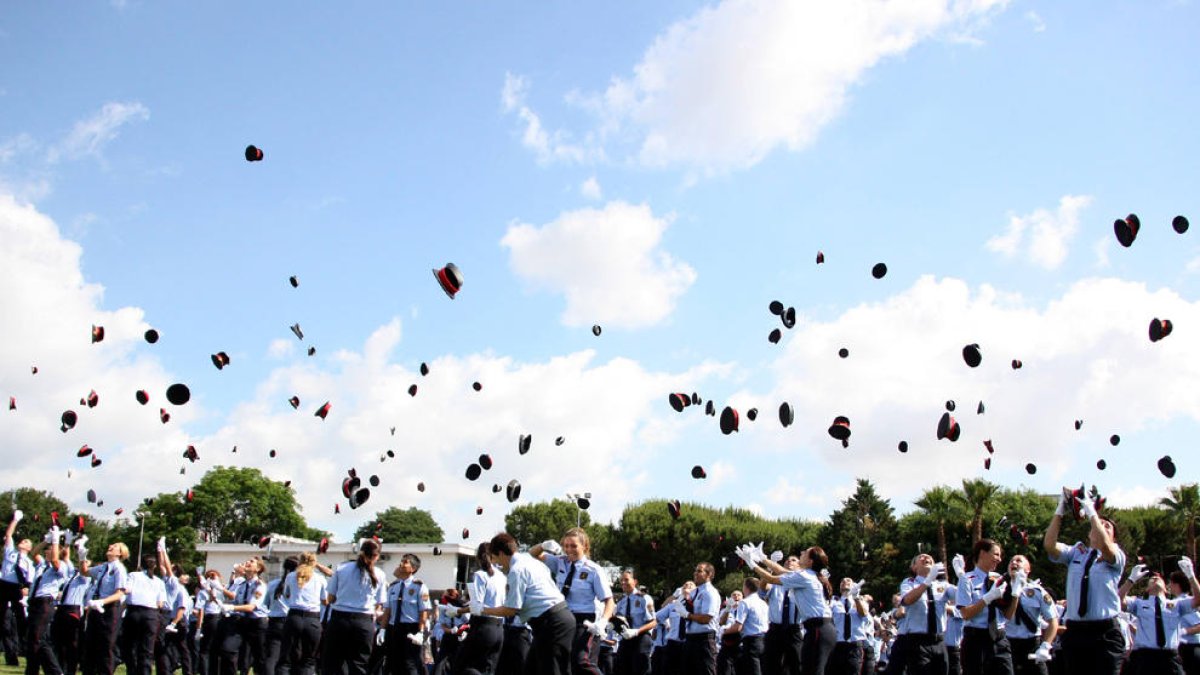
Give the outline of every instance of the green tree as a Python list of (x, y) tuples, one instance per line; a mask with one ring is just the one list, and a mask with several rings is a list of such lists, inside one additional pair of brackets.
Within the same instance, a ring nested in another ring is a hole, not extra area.
[(213, 542), (242, 542), (270, 533), (312, 539), (319, 538), (327, 534), (307, 526), (291, 488), (264, 476), (258, 469), (252, 468), (219, 466), (210, 470), (193, 489), (194, 497), (188, 508), (193, 518), (194, 525), (201, 539)]
[(539, 502), (515, 507), (505, 517), (506, 531), (523, 544), (532, 546), (548, 539), (558, 540), (569, 529), (576, 526), (577, 520), (586, 531), (591, 523), (589, 512), (580, 510), (575, 502), (559, 499), (548, 502)]
[(5, 517), (0, 526), (6, 528), (14, 508), (22, 511), (24, 516), (14, 533), (14, 541), (29, 538), (35, 545), (42, 541), (51, 524), (51, 514), (57, 512), (62, 526), (66, 530), (81, 514), (85, 519), (85, 533), (89, 540), (87, 548), (91, 551), (103, 551), (110, 538), (110, 524), (102, 519), (93, 519), (87, 514), (70, 511), (66, 503), (47, 491), (30, 488), (18, 488), (0, 493), (0, 503), (8, 507), (0, 512)]
[(962, 483), (963, 487), (961, 493), (957, 493), (957, 497), (972, 514), (970, 525), (972, 540), (972, 545), (982, 539), (984, 512), (989, 502), (1000, 487), (983, 479), (964, 479)]
[(403, 509), (390, 507), (376, 514), (375, 518), (359, 527), (354, 536), (355, 540), (378, 535), (385, 543), (436, 543), (444, 541), (445, 536), (443, 531), (428, 511), (414, 507)]
[(936, 524), (937, 549), (940, 561), (945, 562), (949, 560), (948, 555), (945, 523), (959, 519), (962, 514), (961, 504), (956, 500), (952, 489), (944, 486), (936, 486), (927, 490), (913, 503), (919, 508)]
[(1196, 560), (1196, 526), (1197, 520), (1200, 516), (1200, 487), (1196, 484), (1185, 484), (1170, 489), (1170, 497), (1162, 498), (1159, 503), (1166, 508), (1172, 520), (1177, 523), (1184, 526), (1186, 534), (1186, 550), (1189, 557)]
[(870, 480), (858, 479), (856, 492), (845, 500), (841, 508), (833, 512), (821, 532), (820, 543), (829, 557), (835, 588), (839, 579), (846, 576), (867, 580), (866, 589), (877, 598), (890, 597), (907, 567), (900, 560), (900, 550), (896, 547), (897, 523), (889, 501), (881, 498)]

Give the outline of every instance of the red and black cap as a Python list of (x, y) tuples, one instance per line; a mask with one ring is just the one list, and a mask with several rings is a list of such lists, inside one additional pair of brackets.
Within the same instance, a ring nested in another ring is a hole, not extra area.
[(524, 455), (530, 451), (532, 440), (532, 435), (521, 434), (523, 435), (519, 435), (518, 444), (518, 451), (520, 455)]
[(720, 419), (720, 428), (723, 434), (728, 435), (738, 431), (739, 427), (739, 415), (736, 409), (727, 406), (722, 411)]
[(91, 468), (95, 468), (101, 465), (103, 461), (97, 456), (93, 454), (91, 461)]
[(343, 496), (348, 499), (361, 485), (360, 479), (356, 476), (349, 476), (343, 480), (342, 489)]
[(160, 336), (157, 330), (152, 328), (145, 331), (144, 336), (145, 341), (150, 344), (154, 344), (158, 341)]
[(1018, 359), (1013, 359), (1011, 362), (1011, 368), (1014, 370), (1021, 369), (1023, 365), (1022, 361)]
[(505, 490), (506, 494), (506, 498), (509, 503), (514, 503), (519, 499), (521, 492), (521, 483), (515, 479), (509, 481)]
[(1124, 219), (1117, 219), (1114, 223), (1114, 231), (1119, 243), (1124, 247), (1129, 248), (1134, 242), (1140, 229), (1140, 219), (1134, 214), (1130, 214)]
[(816, 264), (823, 264), (825, 261), (825, 256), (822, 251), (818, 251), (816, 255)]
[[(170, 415), (164, 408), (160, 408), (160, 421), (164, 424), (168, 423), (170, 419)], [(235, 450), (236, 452), (236, 445)]]
[(103, 326), (92, 325), (91, 332), (91, 342), (94, 344), (103, 341), (105, 334), (105, 330)]
[(1118, 446), (1121, 440), (1119, 435), (1115, 434), (1110, 436), (1109, 442), (1113, 446)]
[(1096, 463), (1097, 469), (1102, 471), (1106, 469), (1107, 465), (1106, 461), (1103, 459), (1099, 459)]
[(493, 465), (493, 461), (489, 454), (483, 452), (478, 459), (478, 463), (483, 470), (490, 470)]
[(198, 451), (196, 449), (194, 445), (188, 445), (184, 452), (182, 456), (186, 459), (193, 463), (199, 459)]
[(322, 538), (318, 544), (317, 551), (318, 554), (323, 554), (327, 552), (329, 547), (330, 543), (328, 538)]
[(363, 487), (356, 490), (350, 498), (349, 505), (352, 509), (356, 509), (370, 499), (370, 489)]
[(707, 474), (704, 468), (699, 465), (694, 465), (691, 470), (691, 474), (692, 478), (697, 479), (703, 479), (707, 478)]
[(872, 271), (872, 276), (876, 279), (882, 279), (887, 273), (888, 269), (886, 263), (880, 262), (873, 266)]
[(408, 394), (415, 397), (418, 391), (418, 387), (416, 384), (412, 384), (408, 389)]
[(293, 396), (288, 399), (289, 404), (294, 408), (292, 409), (297, 409), (301, 403), (299, 397)]
[(83, 444), (77, 451), (77, 457), (82, 458), (91, 455), (93, 451), (88, 444)]
[(246, 161), (251, 162), (262, 161), (264, 157), (264, 154), (262, 150), (254, 145), (248, 145), (245, 150), (244, 154)]
[(65, 432), (75, 426), (78, 420), (78, 415), (72, 410), (65, 410), (60, 417), (63, 432)]
[(477, 381), (476, 381), (472, 383), (472, 388), (477, 392), (481, 391), (482, 387), (481, 383)]
[(978, 367), (981, 363), (982, 357), (979, 345), (974, 343), (965, 346), (962, 350), (962, 356), (967, 365), (972, 368)]
[(794, 411), (789, 402), (783, 402), (779, 408), (779, 419), (782, 426), (786, 428), (790, 426), (794, 421)]
[(846, 416), (837, 416), (828, 430), (828, 434), (835, 439), (846, 443), (851, 436), (850, 421)]
[(190, 399), (191, 394), (189, 389), (185, 384), (179, 383), (175, 383), (168, 387), (166, 391), (166, 397), (169, 402), (174, 405), (179, 406), (186, 404)]
[(955, 418), (951, 416), (949, 412), (944, 412), (939, 421), (937, 429), (937, 440), (948, 439), (953, 442), (957, 441), (960, 436), (961, 429)]
[(1156, 342), (1170, 335), (1173, 330), (1173, 325), (1170, 320), (1153, 318), (1149, 326), (1149, 338), (1151, 342)]
[(218, 370), (222, 370), (226, 366), (230, 364), (230, 358), (227, 353), (220, 351), (210, 356), (214, 365)]
[(672, 500), (667, 502), (668, 511), (672, 519), (678, 519), (681, 514), (681, 504), (679, 500)]
[(454, 263), (447, 263), (445, 267), (433, 270), (434, 275), (442, 289), (446, 293), (449, 298), (454, 299), (455, 295), (460, 291), (464, 280), (461, 272)]
[(329, 412), (331, 408), (331, 403), (326, 401), (313, 415), (322, 419), (326, 419)]
[(148, 393), (144, 390), (138, 390), (135, 394), (135, 398), (139, 404), (144, 405), (148, 404), (149, 398)]

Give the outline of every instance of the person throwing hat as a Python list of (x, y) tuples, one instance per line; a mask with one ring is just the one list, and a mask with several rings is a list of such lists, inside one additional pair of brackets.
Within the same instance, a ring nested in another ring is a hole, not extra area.
[[(1178, 567), (1186, 578), (1191, 592), (1191, 598), (1174, 600), (1166, 598), (1166, 584), (1161, 574), (1149, 571), (1145, 564), (1136, 565), (1131, 571), (1129, 577), (1120, 587), (1118, 593), (1127, 611), (1135, 616), (1136, 625), (1133, 648), (1129, 660), (1132, 675), (1168, 674), (1173, 675), (1182, 675), (1183, 671), (1179, 648), (1183, 618), (1200, 607), (1200, 587), (1197, 583), (1192, 560), (1185, 556), (1179, 560)], [(1129, 592), (1142, 578), (1148, 578), (1146, 598), (1126, 598)]]

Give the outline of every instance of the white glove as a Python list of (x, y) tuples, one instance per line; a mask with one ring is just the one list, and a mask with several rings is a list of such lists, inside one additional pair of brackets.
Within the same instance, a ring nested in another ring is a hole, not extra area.
[(932, 586), (936, 583), (937, 577), (945, 572), (945, 568), (943, 563), (934, 563), (924, 578), (924, 584), (928, 586)]
[(638, 631), (633, 628), (624, 628), (620, 633), (621, 638), (624, 640), (630, 640), (635, 639), (638, 635)]
[(1148, 567), (1144, 564), (1135, 565), (1132, 569), (1129, 576), (1129, 580), (1132, 585), (1137, 583), (1148, 574)]
[(1178, 562), (1178, 566), (1180, 570), (1189, 581), (1189, 582), (1195, 580), (1195, 574), (1193, 561), (1188, 556), (1183, 556)]
[(1027, 573), (1023, 570), (1019, 570), (1013, 575), (1011, 584), (1012, 590), (1012, 594), (1014, 597), (1019, 596), (1026, 586), (1027, 580)]
[(1002, 597), (1008, 585), (1002, 581), (995, 585), (982, 596), (985, 603), (989, 605), (998, 599)]
[(1095, 506), (1093, 500), (1085, 496), (1079, 499), (1081, 513), (1089, 520), (1096, 515)]
[(104, 611), (104, 605), (101, 601), (97, 599), (89, 600), (87, 604), (88, 609), (95, 610), (102, 612)]
[(410, 634), (406, 637), (413, 645), (418, 646), (423, 645), (424, 641), (424, 635), (420, 632)]
[(1028, 659), (1033, 660), (1039, 663), (1044, 663), (1048, 662), (1052, 659), (1051, 650), (1051, 644), (1042, 641), (1034, 652), (1028, 655)]
[(382, 646), (385, 641), (386, 629), (381, 627), (376, 633), (375, 638), (375, 644), (378, 646)]
[(81, 535), (74, 540), (74, 545), (77, 550), (82, 550), (86, 545), (88, 541), (88, 535)]
[(459, 642), (465, 641), (468, 635), (468, 632), (460, 629), (460, 631), (456, 634)]
[(71, 530), (67, 530), (64, 535), (64, 543), (68, 546), (72, 545), (75, 539), (75, 535)]
[(203, 634), (202, 632), (198, 630), (195, 634), (195, 639), (197, 642), (203, 638)]
[(13, 511), (12, 522), (20, 522), (23, 518), (23, 512), (18, 509)]
[(47, 533), (44, 539), (45, 543), (52, 544), (57, 542), (61, 533), (58, 527), (51, 527)]
[(584, 627), (594, 636), (598, 638), (604, 637), (605, 629), (604, 622), (593, 622), (584, 620)]
[(862, 586), (866, 580), (860, 580), (857, 582), (853, 582), (848, 591), (848, 596), (851, 598), (856, 598), (860, 595)]
[(232, 611), (231, 606), (221, 602), (218, 602), (218, 606), (220, 613), (221, 611), (222, 616), (227, 617), (231, 615), (233, 610)]
[(956, 554), (952, 560), (952, 567), (955, 573), (957, 579), (964, 576), (966, 572), (965, 569), (965, 558), (960, 554)]
[(165, 632), (172, 633), (178, 633), (178, 628), (174, 622), (169, 622), (164, 629)]
[(767, 560), (769, 557), (766, 553), (763, 548), (764, 542), (760, 541), (757, 546), (753, 547), (752, 551), (755, 562), (759, 562)]
[(821, 577), (825, 579), (829, 579), (831, 575), (830, 576), (830, 572), (828, 568), (824, 568), (819, 573)]
[(753, 567), (754, 563), (753, 552), (747, 547), (739, 546), (735, 548), (735, 554), (749, 566)]
[(539, 544), (544, 552), (554, 555), (562, 555), (563, 551), (559, 543), (551, 538)]
[(469, 602), (469, 610), (472, 615), (476, 615), (483, 616), (483, 605), (482, 601), (473, 600)]
[(783, 560), (784, 556), (783, 552), (780, 550), (774, 550), (770, 555), (770, 560), (774, 562), (779, 563)]
[(1056, 516), (1063, 517), (1067, 515), (1071, 510), (1070, 503), (1072, 498), (1068, 490), (1065, 487), (1060, 496), (1059, 502), (1055, 514)]
[(156, 550), (160, 552), (166, 552), (166, 542), (165, 537), (159, 537), (156, 544)]

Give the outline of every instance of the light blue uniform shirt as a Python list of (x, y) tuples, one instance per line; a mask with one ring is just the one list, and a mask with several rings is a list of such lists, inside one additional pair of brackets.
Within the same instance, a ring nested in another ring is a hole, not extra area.
[(0, 580), (16, 584), (28, 584), (32, 582), (34, 571), (34, 565), (29, 556), (20, 552), (16, 547), (11, 537), (5, 540), (4, 556), (3, 561), (0, 565)]
[(564, 597), (551, 575), (548, 566), (524, 553), (517, 552), (512, 555), (508, 574), (505, 606), (518, 610), (519, 617), (527, 623), (531, 619), (539, 616), (552, 607), (564, 601)]
[(670, 639), (681, 640), (682, 637), (676, 637), (677, 627), (674, 623), (674, 619), (671, 614), (670, 607), (668, 606), (658, 610), (655, 616), (657, 623), (655, 630), (654, 643), (655, 647), (662, 647), (666, 645)]
[[(564, 555), (558, 556), (547, 555), (545, 561), (548, 567), (555, 572), (555, 577), (558, 587), (565, 597), (570, 611), (574, 613), (591, 614), (596, 613), (596, 601), (603, 602), (612, 597), (611, 582), (604, 570), (595, 562), (585, 557), (573, 562)], [(563, 590), (570, 579), (570, 590)], [(574, 576), (570, 577), (572, 569), (574, 565)]]
[[(957, 603), (960, 608), (977, 603), (993, 584), (991, 578), (997, 583), (1001, 581), (1001, 576), (996, 574), (992, 577), (978, 569), (974, 569), (960, 578), (957, 590)], [(990, 619), (994, 620), (996, 627), (1002, 629), (1006, 627), (1006, 618), (998, 600), (986, 606), (972, 618), (964, 619), (966, 627), (988, 629)]]
[(187, 627), (192, 620), (192, 614), (193, 602), (186, 588), (175, 576), (166, 578), (167, 604), (171, 614), (170, 621), (174, 619), (179, 610), (183, 608), (183, 617), (179, 622), (179, 626)]
[[(959, 647), (962, 641), (964, 621), (956, 605), (952, 612), (948, 613), (944, 637), (944, 644), (948, 647)], [(957, 594), (957, 588), (954, 586), (948, 586), (946, 594), (946, 598), (951, 602), (955, 601)]]
[(780, 576), (781, 585), (786, 589), (794, 589), (793, 599), (797, 605), (801, 621), (817, 618), (831, 618), (832, 614), (824, 595), (824, 587), (818, 574), (809, 569), (803, 569), (786, 572)]
[[(1128, 611), (1135, 616), (1137, 629), (1134, 635), (1133, 649), (1165, 649), (1174, 651), (1178, 649), (1184, 616), (1194, 612), (1190, 601), (1168, 600), (1164, 596), (1144, 598), (1127, 598), (1125, 603)], [(1158, 647), (1156, 629), (1156, 607), (1160, 607), (1165, 641), (1164, 647)]]
[[(911, 604), (905, 606), (905, 616), (901, 618), (897, 631), (901, 634), (917, 634), (924, 635), (928, 634), (928, 591), (923, 589), (921, 597)], [(932, 585), (933, 593), (933, 608), (936, 618), (936, 629), (935, 634), (944, 634), (946, 630), (946, 616), (945, 607), (948, 599), (947, 592), (950, 587), (947, 583), (934, 580)], [(915, 588), (923, 585), (924, 577), (918, 578), (908, 578), (901, 582), (899, 589), (902, 597)]]
[[(1115, 562), (1111, 564), (1104, 561), (1099, 551), (1090, 548), (1079, 542), (1058, 556), (1052, 555), (1049, 559), (1059, 564), (1067, 565), (1066, 597), (1067, 607), (1065, 617), (1068, 622), (1074, 620), (1090, 621), (1116, 618), (1120, 611), (1118, 588), (1126, 561), (1125, 553), (1118, 547)], [(1080, 589), (1084, 571), (1092, 551), (1096, 552), (1090, 569), (1088, 611), (1083, 617), (1078, 613)]]
[(295, 573), (289, 574), (284, 583), (284, 595), (287, 599), (289, 608), (307, 612), (316, 612), (321, 610), (327, 594), (328, 582), (324, 576), (314, 570), (312, 575), (302, 588)]
[(632, 593), (628, 594), (616, 603), (614, 615), (625, 616), (631, 628), (638, 628), (650, 622), (655, 616), (653, 599), (636, 590)]
[[(392, 626), (401, 623), (419, 623), (421, 611), (431, 611), (432, 607), (427, 588), (421, 580), (411, 577), (405, 580), (396, 580), (389, 586), (387, 594), (387, 604), (390, 614), (389, 622)], [(491, 607), (499, 606), (503, 599), (502, 593), (497, 599), (497, 604), (484, 605)], [(498, 571), (494, 576), (503, 579), (504, 575)]]
[[(869, 616), (864, 616), (860, 614), (852, 599), (848, 598), (835, 598), (830, 604), (833, 625), (836, 632), (838, 642), (858, 642), (869, 638), (867, 627), (871, 620)], [(850, 634), (847, 639), (844, 628), (847, 608), (850, 616)]]
[[(1186, 629), (1200, 624), (1200, 614), (1195, 609), (1182, 617), (1182, 629)], [(1200, 635), (1190, 635), (1181, 630), (1180, 641), (1181, 644), (1200, 644)], [(1176, 598), (1177, 601), (1190, 604), (1192, 597), (1189, 595), (1185, 594)]]
[[(766, 600), (769, 611), (769, 622), (773, 624), (784, 624), (793, 625), (801, 623), (799, 612), (799, 605), (794, 592), (786, 589), (782, 586), (773, 584), (768, 591)], [(789, 598), (788, 607), (790, 616), (785, 619), (783, 611), (785, 596)]]
[(742, 610), (742, 629), (741, 633), (743, 637), (752, 637), (765, 634), (769, 626), (768, 616), (769, 612), (767, 604), (756, 594), (751, 594), (740, 603)]
[[(281, 586), (283, 579), (275, 579), (268, 583), (266, 594), (266, 600), (268, 609), (267, 618), (281, 618), (286, 617), (289, 610), (289, 606), (286, 597), (283, 596)], [(293, 573), (288, 573), (289, 576)]]
[(89, 599), (105, 599), (118, 591), (127, 589), (129, 575), (124, 566), (119, 560), (113, 560), (90, 568), (89, 573), (93, 583)]
[(64, 592), (60, 598), (59, 604), (70, 606), (83, 606), (91, 597), (89, 593), (92, 582), (90, 576), (84, 574), (77, 569), (64, 587)]
[(220, 613), (217, 596), (204, 587), (201, 587), (196, 594), (195, 605), (199, 606), (206, 615), (216, 615)]
[[(1020, 604), (1014, 619), (1008, 624), (1007, 633), (1008, 638), (1022, 639), (1035, 638), (1042, 634), (1043, 622), (1048, 623), (1056, 617), (1056, 606), (1051, 597), (1043, 589), (1036, 587), (1025, 587), (1020, 596)], [(1033, 626), (1032, 631), (1026, 622), (1020, 619), (1022, 612)]]
[(691, 614), (704, 614), (712, 617), (710, 622), (706, 624), (693, 621), (687, 621), (686, 634), (717, 633), (720, 627), (719, 618), (721, 607), (721, 599), (719, 593), (711, 583), (707, 582), (698, 586), (692, 594), (692, 607)]
[(481, 600), (484, 607), (498, 607), (503, 605), (506, 597), (507, 587), (507, 578), (503, 571), (493, 568), (493, 573), (489, 574), (482, 570), (477, 570), (473, 576), (469, 596), (471, 600)]
[(74, 566), (68, 561), (60, 561), (57, 567), (53, 566), (47, 561), (38, 566), (30, 593), (31, 597), (50, 597), (56, 599), (60, 596), (65, 584), (74, 576), (75, 570)]
[(366, 571), (358, 569), (357, 561), (353, 560), (342, 563), (335, 571), (328, 584), (328, 594), (336, 597), (332, 609), (336, 611), (374, 615), (376, 607), (386, 604), (387, 585), (382, 571), (376, 567), (372, 568), (374, 584)]
[(268, 616), (267, 601), (267, 585), (260, 579), (245, 579), (239, 586), (235, 598), (231, 604), (238, 605), (252, 604), (254, 608), (249, 612), (238, 612), (238, 616), (258, 618), (264, 618)]
[(161, 578), (153, 577), (142, 571), (137, 571), (128, 575), (126, 590), (125, 603), (129, 606), (146, 607), (156, 609), (167, 606), (167, 596), (165, 584)]

